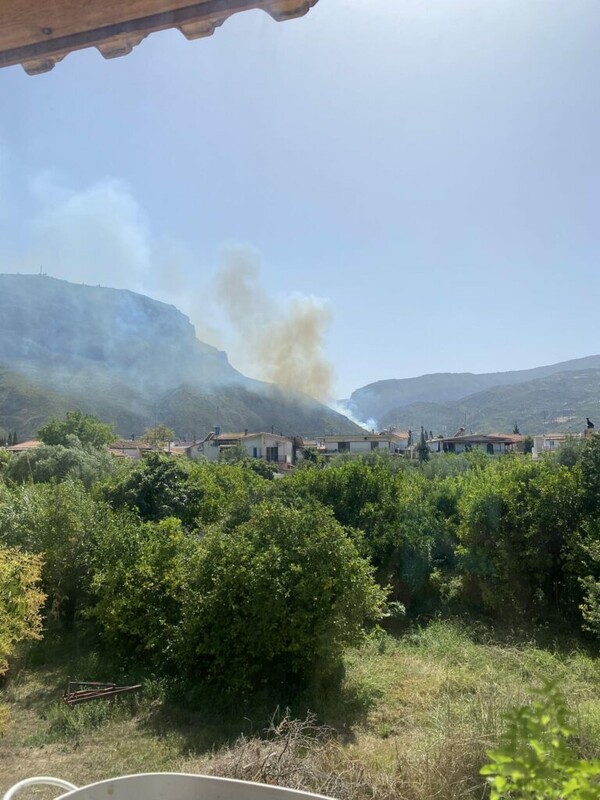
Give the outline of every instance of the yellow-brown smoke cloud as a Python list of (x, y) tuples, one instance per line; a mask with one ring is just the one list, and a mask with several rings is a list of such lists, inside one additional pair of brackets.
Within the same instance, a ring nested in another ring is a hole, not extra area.
[(310, 296), (295, 294), (284, 300), (278, 300), (269, 294), (261, 284), (259, 258), (250, 247), (234, 247), (226, 251), (222, 266), (217, 276), (217, 293), (236, 335), (235, 349), (241, 352), (242, 359), (255, 376), (305, 393), (323, 401), (331, 400), (333, 369), (323, 351), (323, 338), (332, 315), (326, 301)]

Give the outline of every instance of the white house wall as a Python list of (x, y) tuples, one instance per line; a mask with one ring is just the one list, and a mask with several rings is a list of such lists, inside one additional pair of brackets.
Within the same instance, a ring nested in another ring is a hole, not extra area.
[[(249, 457), (254, 457), (266, 459), (267, 455), (267, 448), (277, 447), (279, 451), (278, 462), (293, 463), (293, 445), (291, 441), (265, 435), (261, 436), (251, 437), (241, 441)], [(254, 453), (255, 448), (257, 452), (255, 457)]]

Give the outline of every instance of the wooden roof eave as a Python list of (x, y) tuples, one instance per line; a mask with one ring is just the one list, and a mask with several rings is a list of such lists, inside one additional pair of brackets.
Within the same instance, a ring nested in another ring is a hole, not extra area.
[(89, 0), (83, 6), (80, 0), (55, 0), (51, 4), (44, 0), (2, 0), (0, 7), (0, 67), (21, 64), (29, 75), (33, 75), (49, 71), (70, 52), (95, 46), (106, 59), (126, 55), (150, 33), (173, 28), (180, 30), (189, 40), (209, 36), (230, 16), (245, 10), (262, 9), (278, 21), (304, 16), (318, 0), (195, 0)]

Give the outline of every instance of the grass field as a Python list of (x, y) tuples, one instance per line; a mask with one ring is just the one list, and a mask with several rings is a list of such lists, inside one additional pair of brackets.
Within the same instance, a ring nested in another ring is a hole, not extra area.
[[(538, 644), (522, 635), (493, 635), (488, 628), (468, 628), (456, 622), (436, 622), (396, 638), (383, 633), (347, 657), (345, 681), (340, 694), (302, 700), (287, 714), (280, 709), (240, 710), (226, 715), (186, 709), (165, 702), (160, 682), (147, 681), (143, 700), (138, 704), (130, 699), (111, 705), (103, 701), (69, 710), (59, 699), (67, 679), (105, 679), (96, 655), (70, 647), (66, 653), (38, 645), (11, 674), (0, 695), (0, 701), (9, 707), (10, 723), (6, 736), (0, 740), (0, 792), (21, 778), (37, 774), (52, 774), (80, 785), (104, 778), (142, 771), (178, 771), (216, 774), (304, 788), (342, 798), (466, 800), (485, 797), (485, 786), (478, 772), (503, 728), (503, 712), (528, 700), (531, 689), (549, 678), (556, 681), (568, 699), (578, 733), (577, 746), (584, 758), (600, 756), (600, 661), (573, 645)], [(51, 798), (52, 790), (32, 789), (22, 797)]]

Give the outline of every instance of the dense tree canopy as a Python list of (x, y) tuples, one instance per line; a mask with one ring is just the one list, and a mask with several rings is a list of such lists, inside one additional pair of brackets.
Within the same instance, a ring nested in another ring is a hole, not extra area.
[(85, 414), (78, 409), (66, 412), (64, 421), (54, 417), (38, 431), (38, 438), (48, 445), (61, 445), (67, 447), (73, 443), (70, 437), (76, 437), (82, 445), (89, 445), (96, 448), (104, 447), (116, 438), (113, 430), (113, 426), (102, 422), (92, 415)]
[(66, 447), (62, 445), (47, 445), (26, 451), (12, 458), (5, 466), (5, 478), (16, 483), (26, 483), (30, 481), (36, 483), (70, 479), (80, 480), (88, 489), (97, 481), (114, 473), (117, 469), (116, 461), (106, 450), (82, 446), (76, 437), (66, 437), (73, 439), (72, 446)]

